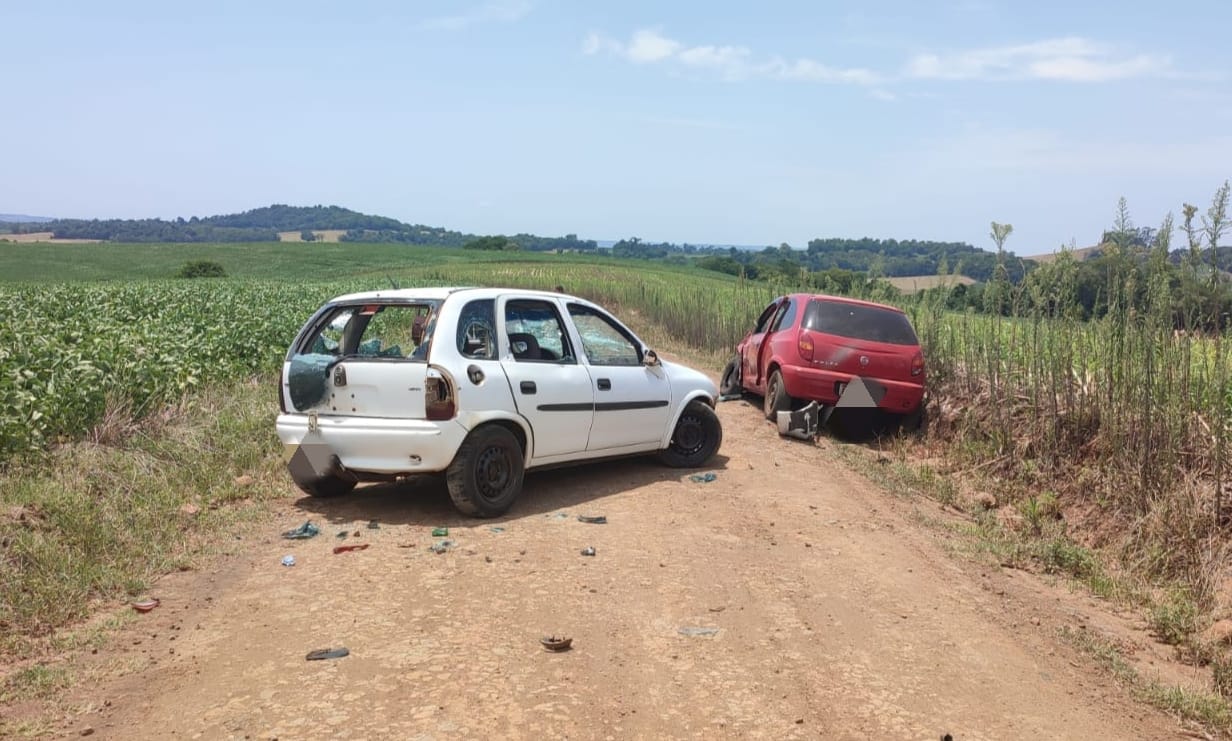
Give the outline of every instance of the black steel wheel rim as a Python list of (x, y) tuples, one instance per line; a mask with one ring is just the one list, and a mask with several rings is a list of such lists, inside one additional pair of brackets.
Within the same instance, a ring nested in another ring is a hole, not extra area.
[(503, 447), (492, 446), (483, 450), (478, 458), (475, 470), (475, 477), (478, 493), (486, 500), (497, 500), (504, 494), (511, 482), (513, 465), (509, 454)]
[(704, 447), (706, 440), (706, 434), (703, 422), (696, 414), (685, 414), (679, 422), (672, 440), (673, 447), (681, 454), (690, 455), (697, 453)]

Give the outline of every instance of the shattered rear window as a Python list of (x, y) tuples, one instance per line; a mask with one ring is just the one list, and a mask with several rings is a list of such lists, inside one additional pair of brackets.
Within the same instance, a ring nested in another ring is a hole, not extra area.
[(418, 303), (379, 303), (336, 307), (301, 343), (297, 355), (331, 356), (338, 359), (424, 360), (430, 336), (431, 319), (438, 302)]

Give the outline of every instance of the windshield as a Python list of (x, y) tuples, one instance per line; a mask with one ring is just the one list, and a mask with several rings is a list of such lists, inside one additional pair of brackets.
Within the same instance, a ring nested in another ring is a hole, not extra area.
[(918, 339), (906, 316), (898, 311), (843, 302), (819, 300), (811, 300), (804, 319), (803, 328), (838, 336), (901, 345), (918, 345)]

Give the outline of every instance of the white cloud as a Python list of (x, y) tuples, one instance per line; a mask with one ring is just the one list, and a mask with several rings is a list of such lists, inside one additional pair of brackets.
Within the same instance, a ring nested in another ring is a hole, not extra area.
[(672, 57), (681, 47), (680, 43), (672, 39), (667, 38), (652, 30), (640, 30), (634, 33), (629, 44), (624, 47), (624, 53), (630, 61), (637, 63), (646, 63), (657, 62)]
[(1081, 37), (1064, 37), (1025, 44), (969, 50), (944, 54), (926, 53), (917, 55), (908, 61), (905, 72), (907, 77), (952, 80), (993, 79), (1034, 79), (1079, 82), (1097, 82), (1162, 75), (1170, 71), (1170, 60), (1165, 56), (1143, 54), (1118, 58), (1105, 46)]
[(714, 71), (728, 79), (742, 79), (753, 77), (833, 83), (874, 84), (880, 77), (867, 69), (833, 67), (808, 58), (785, 60), (779, 56), (756, 62), (750, 49), (734, 45), (700, 45), (690, 46), (664, 35), (656, 29), (640, 29), (632, 34), (627, 43), (592, 33), (583, 41), (583, 52), (587, 54), (609, 53), (638, 64), (673, 63), (687, 67)]
[(898, 96), (887, 90), (880, 88), (875, 88), (869, 91), (869, 96), (877, 100), (888, 102), (892, 102), (897, 100)]
[(779, 59), (773, 60), (763, 67), (771, 76), (781, 79), (836, 83), (850, 83), (864, 85), (876, 84), (880, 79), (878, 75), (869, 70), (860, 68), (835, 68), (804, 57), (789, 62)]
[(707, 46), (688, 47), (678, 54), (679, 60), (687, 65), (698, 67), (709, 67), (723, 69), (730, 69), (743, 66), (750, 54), (749, 50), (743, 47), (727, 46)]
[(419, 28), (429, 30), (460, 30), (474, 25), (490, 23), (505, 23), (517, 21), (526, 16), (532, 10), (532, 4), (527, 0), (491, 0), (458, 14), (427, 19), (419, 24)]

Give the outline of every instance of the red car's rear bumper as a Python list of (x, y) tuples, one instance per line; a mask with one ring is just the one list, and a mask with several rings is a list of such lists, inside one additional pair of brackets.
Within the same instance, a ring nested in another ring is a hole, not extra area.
[[(838, 402), (839, 397), (838, 388), (840, 384), (848, 384), (855, 377), (849, 374), (816, 368), (785, 366), (781, 368), (785, 390), (791, 397), (808, 400), (815, 400), (822, 404), (832, 405)], [(863, 380), (879, 384), (885, 391), (877, 407), (885, 411), (909, 415), (918, 408), (923, 396), (924, 387), (922, 382), (906, 382), (869, 377)]]

